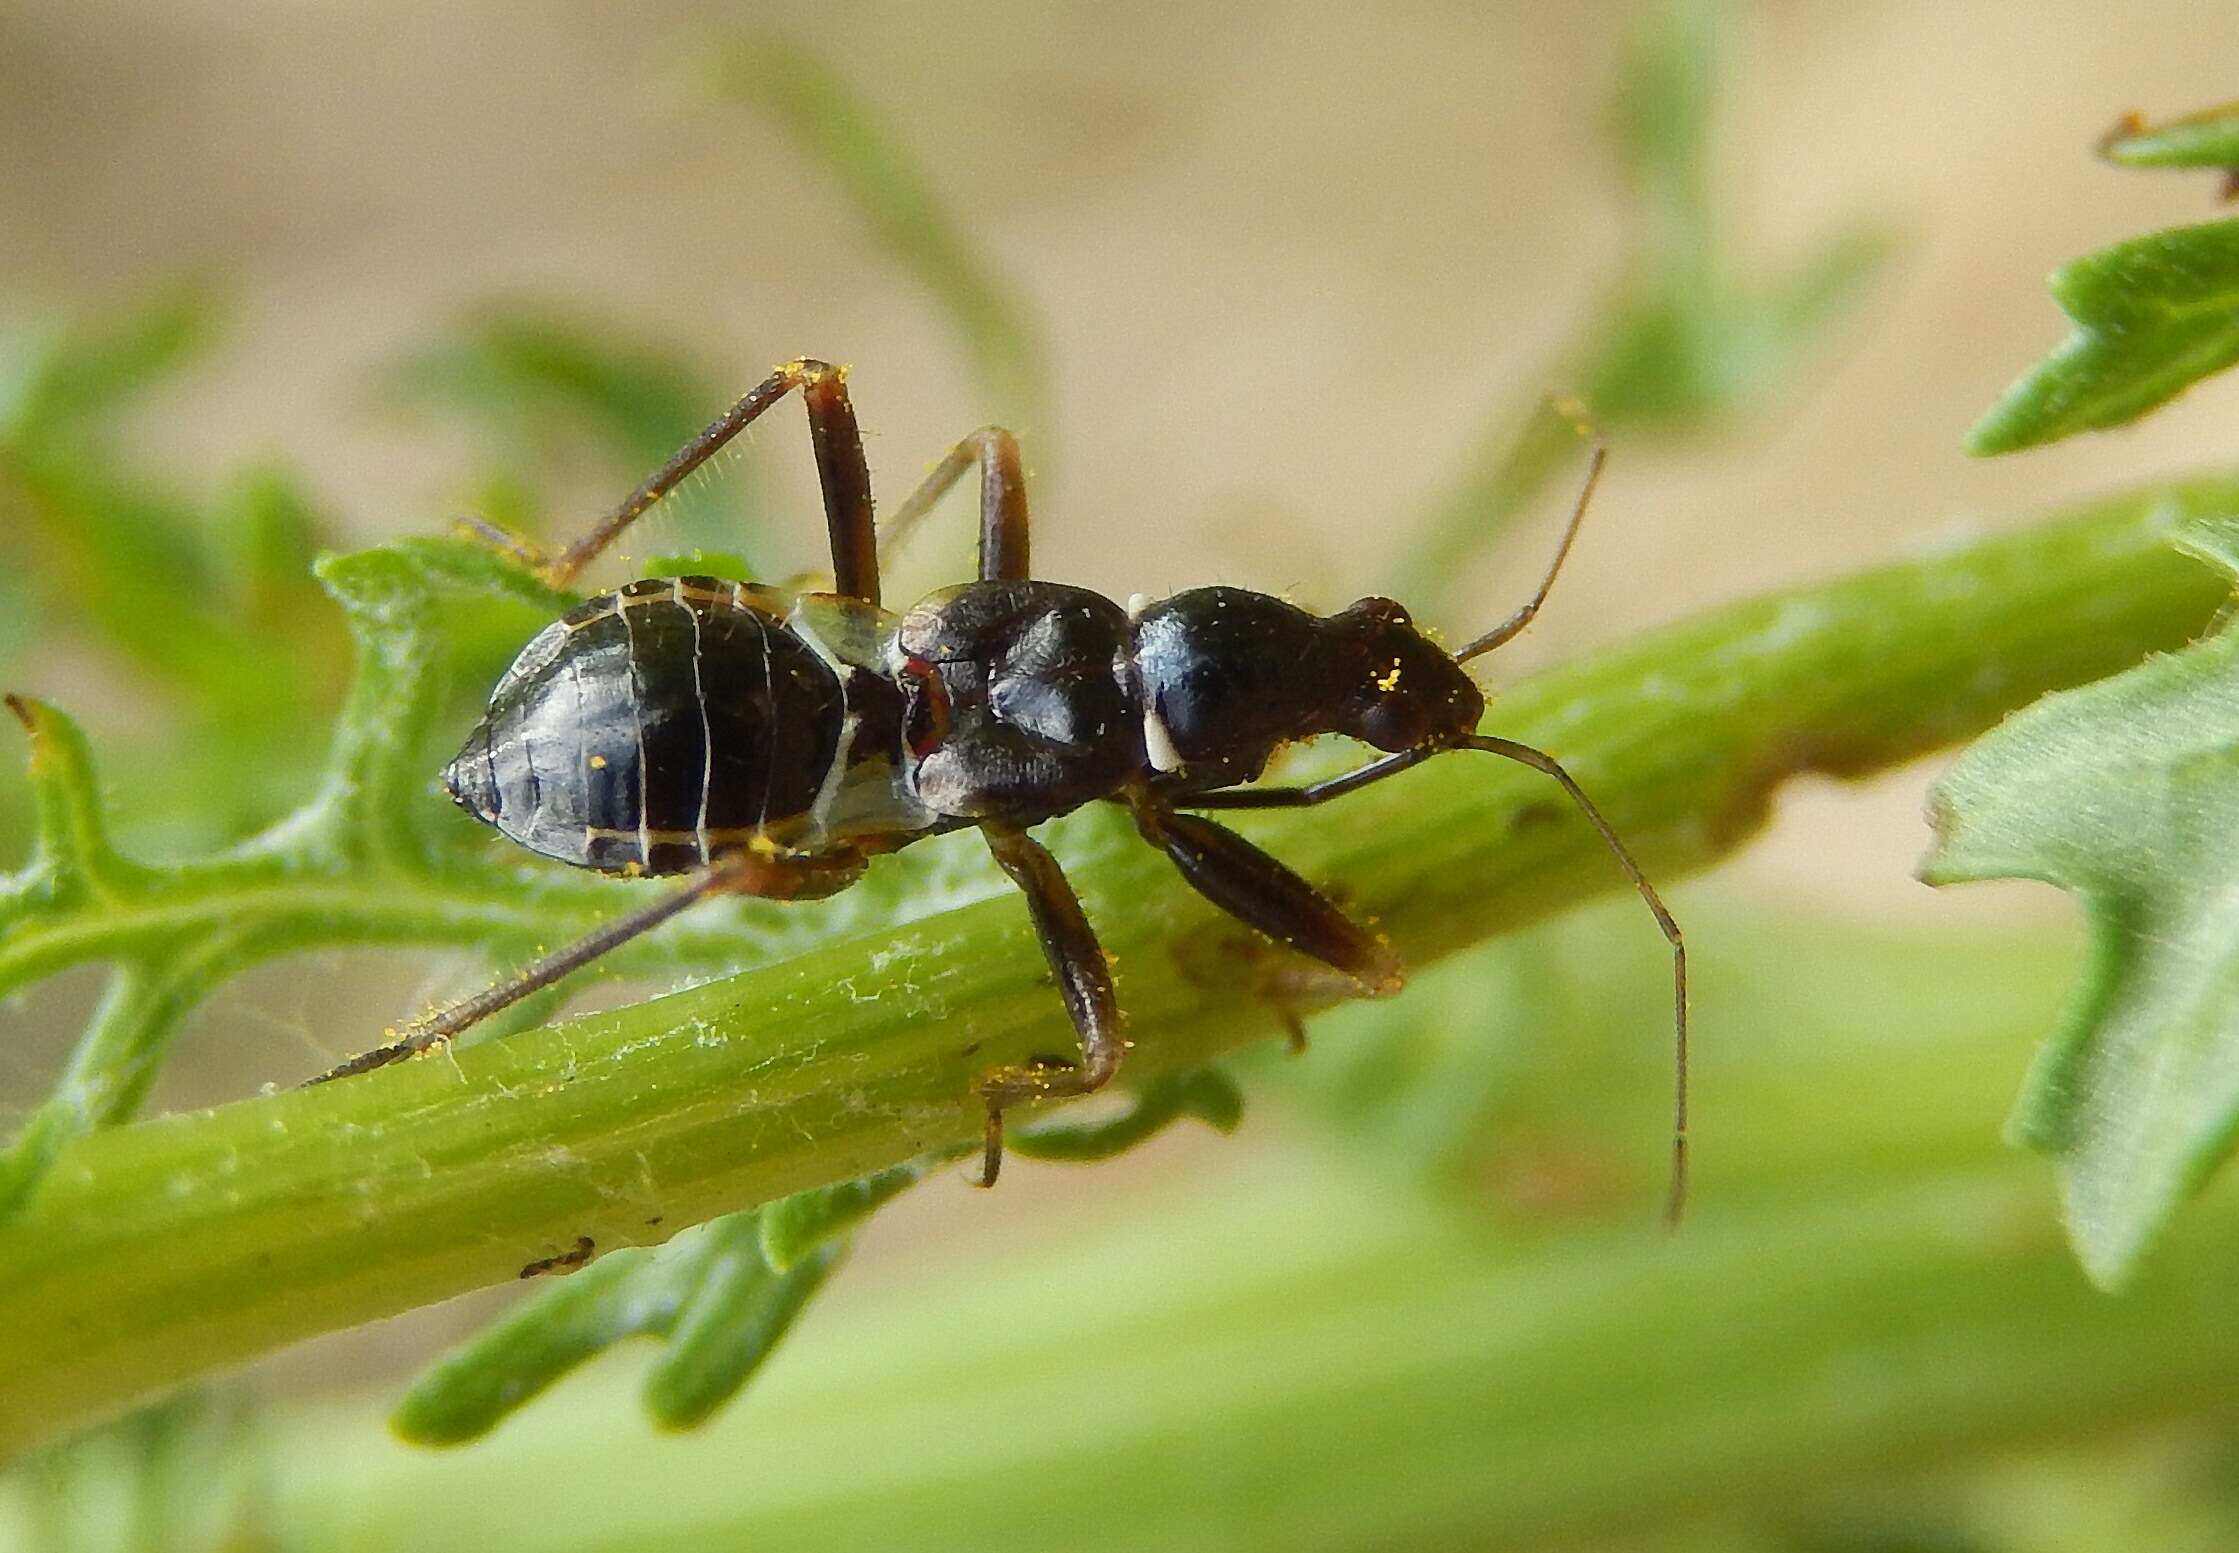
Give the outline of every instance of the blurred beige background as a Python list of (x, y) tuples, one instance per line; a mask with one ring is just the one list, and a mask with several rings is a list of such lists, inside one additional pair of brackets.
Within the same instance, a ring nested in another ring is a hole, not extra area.
[[(820, 49), (906, 133), (963, 228), (1039, 314), (1054, 382), (1053, 423), (1018, 428), (1052, 463), (1034, 492), (1039, 570), (1124, 595), (1222, 579), (1339, 603), (1372, 574), (1393, 530), (1476, 438), (1488, 409), (1514, 403), (1619, 257), (1624, 224), (1600, 119), (1633, 8), (1616, 4), (1051, 4), (587, 5), (398, 3), (330, 9), (241, 0), (103, 7), (39, 0), (0, 9), (0, 294), (83, 304), (204, 265), (231, 282), (241, 313), (216, 362), (160, 396), (143, 424), (148, 445), (201, 478), (278, 449), (368, 536), (439, 525), (460, 465), (454, 450), (370, 410), (366, 372), (468, 301), (511, 292), (591, 303), (746, 385), (773, 360), (808, 351), (848, 362), (888, 499), (982, 415), (948, 330), (819, 173), (758, 114), (698, 99), (672, 69), (677, 37), (705, 23), (776, 24)], [(1879, 213), (1901, 232), (1900, 257), (1827, 367), (1763, 430), (1685, 456), (1619, 446), (1589, 533), (1541, 627), (1510, 651), (1510, 671), (1714, 600), (1855, 565), (1940, 533), (2232, 454), (2231, 385), (2212, 385), (2137, 430), (1989, 463), (1959, 453), (1963, 428), (2066, 327), (2040, 284), (2052, 265), (2121, 236), (2213, 215), (2208, 181), (2106, 169), (2089, 144), (2120, 111), (2180, 112), (2230, 95), (2239, 7), (2218, 3), (1742, 4), (1724, 119), (1723, 192), (1740, 247), (1772, 259), (1849, 215)], [(2051, 893), (2013, 886), (1939, 897), (1912, 883), (1920, 773), (1854, 792), (1800, 791), (1742, 872), (1861, 914), (2067, 909)], [(749, 452), (798, 503), (803, 562), (818, 537), (805, 441), (788, 419)], [(1504, 611), (1538, 565), (1546, 533), (1531, 528), (1481, 584), (1486, 618)], [(1081, 1178), (1020, 1171), (1006, 1208), (1080, 1198)], [(981, 1210), (947, 1192), (913, 1208), (924, 1224)]]

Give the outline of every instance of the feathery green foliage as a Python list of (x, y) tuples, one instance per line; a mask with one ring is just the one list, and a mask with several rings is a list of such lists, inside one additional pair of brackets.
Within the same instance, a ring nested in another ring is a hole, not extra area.
[[(418, 1380), (391, 1422), (400, 1437), (425, 1444), (454, 1444), (478, 1437), (584, 1360), (626, 1338), (644, 1335), (666, 1339), (670, 1350), (648, 1372), (643, 1393), (646, 1411), (663, 1428), (696, 1427), (748, 1382), (804, 1305), (844, 1256), (851, 1233), (880, 1206), (967, 1151), (948, 1148), (863, 1177), (818, 1187), (687, 1230), (656, 1250), (625, 1248), (522, 1304), (435, 1364)], [(1017, 1129), (1009, 1152), (1023, 1158), (1083, 1162), (1112, 1157), (1187, 1115), (1228, 1132), (1241, 1117), (1241, 1095), (1216, 1069), (1153, 1080), (1125, 1109), (1105, 1121)]]
[[(2093, 929), (2093, 952), (2067, 1014), (2039, 1057), (2010, 1127), (2015, 1139), (2056, 1156), (2072, 1235), (2085, 1268), (2108, 1288), (2126, 1283), (2181, 1203), (2227, 1155), (2239, 1120), (2239, 1030), (2231, 1023), (2229, 962), (2239, 938), (2221, 911), (2239, 862), (2220, 842), (2232, 803), (2221, 773), (2234, 729), (2228, 710), (2239, 646), (2228, 628), (2182, 653), (2034, 706), (1973, 746), (1938, 786), (1931, 801), (1939, 836), (1922, 869), (1932, 882), (2001, 877), (2044, 879), (2078, 895)], [(2065, 344), (2014, 384), (1969, 434), (1971, 452), (2002, 453), (2132, 421), (2239, 358), (2239, 220), (2152, 233), (2079, 260), (2053, 275), (2052, 292), (2080, 327)], [(2128, 120), (2101, 147), (2112, 160), (2138, 166), (2231, 166), (2235, 115), (2225, 107), (2153, 128)], [(2239, 520), (2227, 506), (2195, 513), (2181, 542), (2227, 570), (2239, 570)]]

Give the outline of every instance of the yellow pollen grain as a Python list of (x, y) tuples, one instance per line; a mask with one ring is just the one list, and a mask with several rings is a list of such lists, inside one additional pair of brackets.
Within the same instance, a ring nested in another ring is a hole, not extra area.
[(589, 757), (588, 763), (592, 769), (604, 769), (608, 763), (605, 756), (598, 754), (594, 754)]
[(1378, 690), (1388, 693), (1394, 690), (1400, 682), (1402, 675), (1401, 663), (1395, 659), (1388, 672), (1374, 677), (1373, 682)]

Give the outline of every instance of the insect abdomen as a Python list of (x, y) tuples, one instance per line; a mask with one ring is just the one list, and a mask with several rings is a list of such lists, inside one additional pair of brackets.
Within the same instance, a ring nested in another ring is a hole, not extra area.
[(760, 834), (781, 841), (811, 821), (839, 748), (847, 710), (843, 686), (831, 665), (783, 623), (783, 598), (764, 590), (703, 578), (646, 580), (589, 601), (533, 639), (494, 690), (488, 710), (444, 778), (459, 804), (526, 848), (564, 862), (608, 871), (681, 872)]

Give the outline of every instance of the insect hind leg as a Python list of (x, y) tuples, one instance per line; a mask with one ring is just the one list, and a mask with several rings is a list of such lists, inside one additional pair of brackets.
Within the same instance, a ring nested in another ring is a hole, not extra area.
[(663, 924), (703, 899), (728, 893), (770, 898), (803, 899), (832, 894), (860, 876), (866, 860), (853, 851), (819, 856), (768, 855), (742, 850), (718, 859), (681, 888), (617, 918), (571, 944), (530, 964), (512, 977), (408, 1025), (388, 1043), (357, 1055), (306, 1082), (313, 1085), (349, 1077), (404, 1060), (445, 1044), (490, 1017), (551, 986), (581, 968)]
[(552, 585), (565, 587), (642, 516), (784, 396), (798, 387), (805, 403), (826, 514), (835, 590), (876, 605), (881, 597), (870, 482), (859, 427), (841, 368), (813, 358), (800, 358), (780, 366), (691, 439), (585, 533), (555, 556), (547, 557), (476, 518), (463, 525), (505, 553), (534, 567)]

